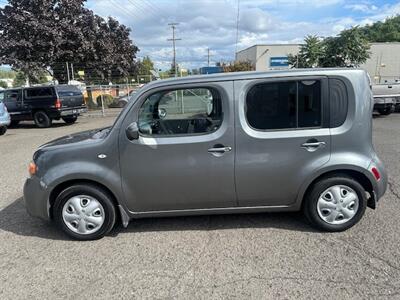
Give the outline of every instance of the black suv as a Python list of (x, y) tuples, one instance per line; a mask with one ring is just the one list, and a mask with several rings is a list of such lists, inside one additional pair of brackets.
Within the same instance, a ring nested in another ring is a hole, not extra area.
[(33, 120), (37, 126), (43, 128), (50, 127), (53, 120), (62, 120), (69, 124), (74, 123), (81, 112), (86, 110), (82, 93), (76, 86), (66, 85), (60, 85), (56, 86), (42, 86), (2, 90), (0, 93), (4, 93), (3, 97), (3, 101), (9, 112), (11, 119), (11, 126), (16, 126), (20, 121), (27, 120)]

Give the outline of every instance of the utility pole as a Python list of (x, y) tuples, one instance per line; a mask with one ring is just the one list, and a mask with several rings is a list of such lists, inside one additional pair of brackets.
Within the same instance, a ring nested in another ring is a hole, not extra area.
[(180, 38), (176, 38), (175, 35), (175, 30), (177, 25), (179, 25), (179, 23), (170, 23), (167, 25), (171, 26), (172, 30), (172, 39), (168, 39), (168, 41), (172, 41), (173, 45), (173, 65), (175, 76), (176, 78), (177, 76), (177, 71), (176, 54), (176, 41), (181, 40)]
[(70, 80), (69, 65), (69, 64), (70, 63), (66, 62), (67, 74), (68, 83), (66, 84), (69, 84)]
[(74, 67), (72, 62), (71, 65), (72, 78), (73, 82), (75, 80), (74, 75)]
[(207, 63), (209, 68), (210, 64), (210, 48), (207, 48), (207, 59), (208, 57), (207, 62), (209, 63)]

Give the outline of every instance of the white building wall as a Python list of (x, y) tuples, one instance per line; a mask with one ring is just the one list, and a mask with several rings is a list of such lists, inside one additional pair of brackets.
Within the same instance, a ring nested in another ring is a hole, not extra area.
[(400, 43), (371, 43), (371, 47), (370, 49), (371, 55), (365, 64), (361, 65), (360, 67), (367, 70), (372, 80), (376, 83), (392, 82), (400, 79)]

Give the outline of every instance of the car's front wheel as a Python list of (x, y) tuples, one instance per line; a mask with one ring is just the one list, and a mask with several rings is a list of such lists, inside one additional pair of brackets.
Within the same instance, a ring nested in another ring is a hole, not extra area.
[(106, 235), (114, 226), (116, 218), (116, 214), (112, 199), (108, 192), (97, 186), (81, 184), (69, 187), (60, 193), (55, 202), (53, 211), (55, 220), (59, 227), (69, 236), (78, 240), (92, 240), (99, 239)]
[(338, 175), (325, 178), (315, 183), (307, 194), (304, 203), (303, 210), (306, 216), (314, 227), (326, 231), (334, 232), (343, 231), (350, 228), (360, 221), (365, 212), (367, 205), (366, 193), (362, 185), (352, 178), (345, 175)]

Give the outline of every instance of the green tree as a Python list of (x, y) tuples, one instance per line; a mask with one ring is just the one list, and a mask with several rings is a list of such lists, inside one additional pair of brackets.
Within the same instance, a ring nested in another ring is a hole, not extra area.
[(4, 79), (7, 78), (11, 78), (9, 79), (15, 78), (16, 72), (12, 70), (0, 68), (0, 78)]
[(234, 72), (249, 71), (253, 71), (254, 69), (254, 67), (251, 61), (236, 61), (227, 65), (223, 65), (224, 72)]
[(27, 77), (24, 73), (20, 71), (21, 72), (17, 72), (13, 84), (14, 87), (18, 87), (25, 86), (27, 81)]
[(369, 44), (365, 37), (361, 32), (358, 27), (354, 27), (347, 30), (343, 30), (338, 36), (321, 39), (315, 36), (307, 36), (305, 39), (305, 43), (300, 48), (299, 55), (289, 55), (289, 63), (291, 66), (303, 68), (324, 67), (357, 67), (365, 62), (370, 57)]
[(0, 81), (0, 87), (4, 89), (8, 88), (8, 87), (7, 83), (1, 80)]
[(366, 62), (370, 55), (369, 49), (370, 49), (369, 43), (361, 33), (358, 27), (354, 27), (343, 31), (336, 37), (331, 37), (327, 38), (323, 41), (324, 53), (321, 59), (320, 64), (321, 67), (357, 67)]
[(66, 69), (66, 62), (74, 64), (75, 70), (85, 70), (85, 80), (92, 82), (96, 81), (107, 82), (116, 77), (124, 77), (135, 71), (135, 56), (138, 49), (130, 39), (130, 29), (111, 18), (105, 19), (95, 14), (90, 10), (84, 7), (86, 0), (7, 0), (9, 4), (0, 9), (0, 64), (10, 64), (13, 68), (35, 77), (43, 70), (48, 70), (61, 82), (67, 82)]
[(288, 55), (289, 65), (298, 68), (311, 68), (318, 67), (321, 59), (324, 54), (323, 44), (321, 40), (318, 36), (313, 35), (309, 35), (305, 37), (305, 43), (300, 46), (300, 50), (298, 55)]
[(151, 60), (149, 56), (145, 56), (142, 60), (139, 60), (138, 65), (138, 74), (141, 75), (151, 75), (151, 70), (154, 70), (154, 64), (152, 60)]
[(13, 86), (16, 87), (25, 86), (27, 83), (32, 85), (33, 84), (40, 84), (47, 83), (48, 81), (47, 77), (48, 73), (47, 72), (43, 70), (39, 70), (34, 73), (30, 72), (31, 73), (26, 73), (20, 70), (16, 74), (15, 78), (14, 79)]
[(400, 42), (400, 15), (398, 15), (393, 17), (389, 18), (382, 22), (381, 21), (368, 25), (359, 28), (359, 30), (369, 42)]

